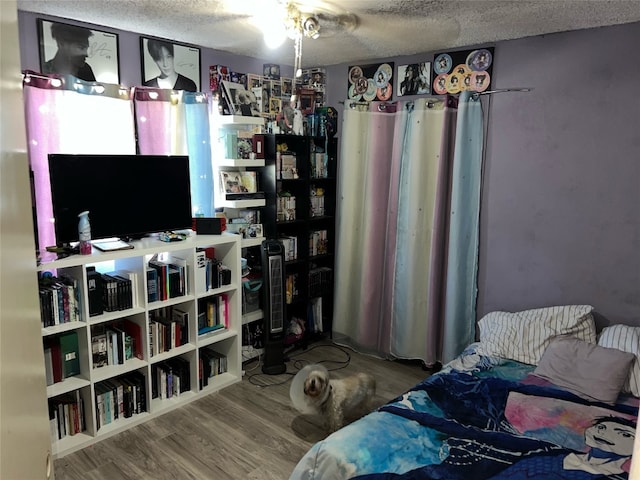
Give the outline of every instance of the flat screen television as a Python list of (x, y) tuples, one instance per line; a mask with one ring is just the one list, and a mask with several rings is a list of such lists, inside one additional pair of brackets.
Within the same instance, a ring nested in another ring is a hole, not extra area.
[(61, 247), (78, 241), (78, 213), (89, 211), (92, 240), (115, 237), (125, 240), (140, 238), (152, 233), (192, 228), (192, 213), (188, 156), (134, 155), (90, 155), (48, 154), (56, 244)]

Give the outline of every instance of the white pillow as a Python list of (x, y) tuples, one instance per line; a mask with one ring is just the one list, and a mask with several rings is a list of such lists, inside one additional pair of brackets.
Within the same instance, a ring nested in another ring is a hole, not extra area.
[(542, 308), (513, 313), (500, 311), (487, 314), (479, 321), (480, 337), (480, 344), (477, 352), (482, 355), (497, 356), (533, 365), (537, 365), (550, 341), (560, 335), (571, 336), (592, 344), (596, 344), (596, 332), (595, 323), (592, 315), (593, 307), (589, 305), (569, 305)]
[(623, 391), (630, 392), (635, 396), (640, 397), (640, 327), (634, 327), (620, 324), (607, 327), (602, 330), (598, 339), (598, 345), (609, 348), (613, 348), (634, 354), (636, 358), (631, 368), (626, 382), (623, 387)]

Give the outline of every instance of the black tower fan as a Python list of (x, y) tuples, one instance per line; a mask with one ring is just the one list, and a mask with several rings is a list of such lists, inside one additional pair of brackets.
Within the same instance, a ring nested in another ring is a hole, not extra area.
[(263, 241), (261, 250), (262, 254), (264, 322), (265, 322), (264, 331), (265, 340), (264, 345), (264, 360), (262, 368), (263, 373), (273, 375), (284, 373), (287, 369), (284, 360), (284, 332), (285, 310), (285, 295), (284, 248), (281, 241), (269, 239)]

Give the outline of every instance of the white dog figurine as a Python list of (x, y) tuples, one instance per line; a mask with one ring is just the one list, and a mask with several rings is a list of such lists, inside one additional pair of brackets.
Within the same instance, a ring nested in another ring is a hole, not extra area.
[(358, 373), (342, 379), (330, 379), (328, 370), (323, 365), (309, 365), (301, 370), (295, 377), (301, 376), (292, 382), (290, 395), (295, 407), (303, 413), (319, 414), (323, 416), (330, 432), (334, 432), (343, 426), (346, 419), (353, 419), (371, 411), (371, 402), (375, 394), (375, 380), (372, 375), (365, 373)]

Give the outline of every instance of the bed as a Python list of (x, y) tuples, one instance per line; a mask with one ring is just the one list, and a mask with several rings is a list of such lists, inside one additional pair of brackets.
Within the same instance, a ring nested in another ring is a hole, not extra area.
[(640, 354), (640, 328), (623, 325), (608, 326), (597, 336), (592, 314), (593, 306), (572, 305), (516, 312), (492, 312), (479, 321), (480, 339), (437, 373), (425, 379), (399, 397), (313, 445), (295, 467), (289, 480), (336, 479), (436, 479), (440, 480), (525, 479), (628, 479), (639, 404)]

